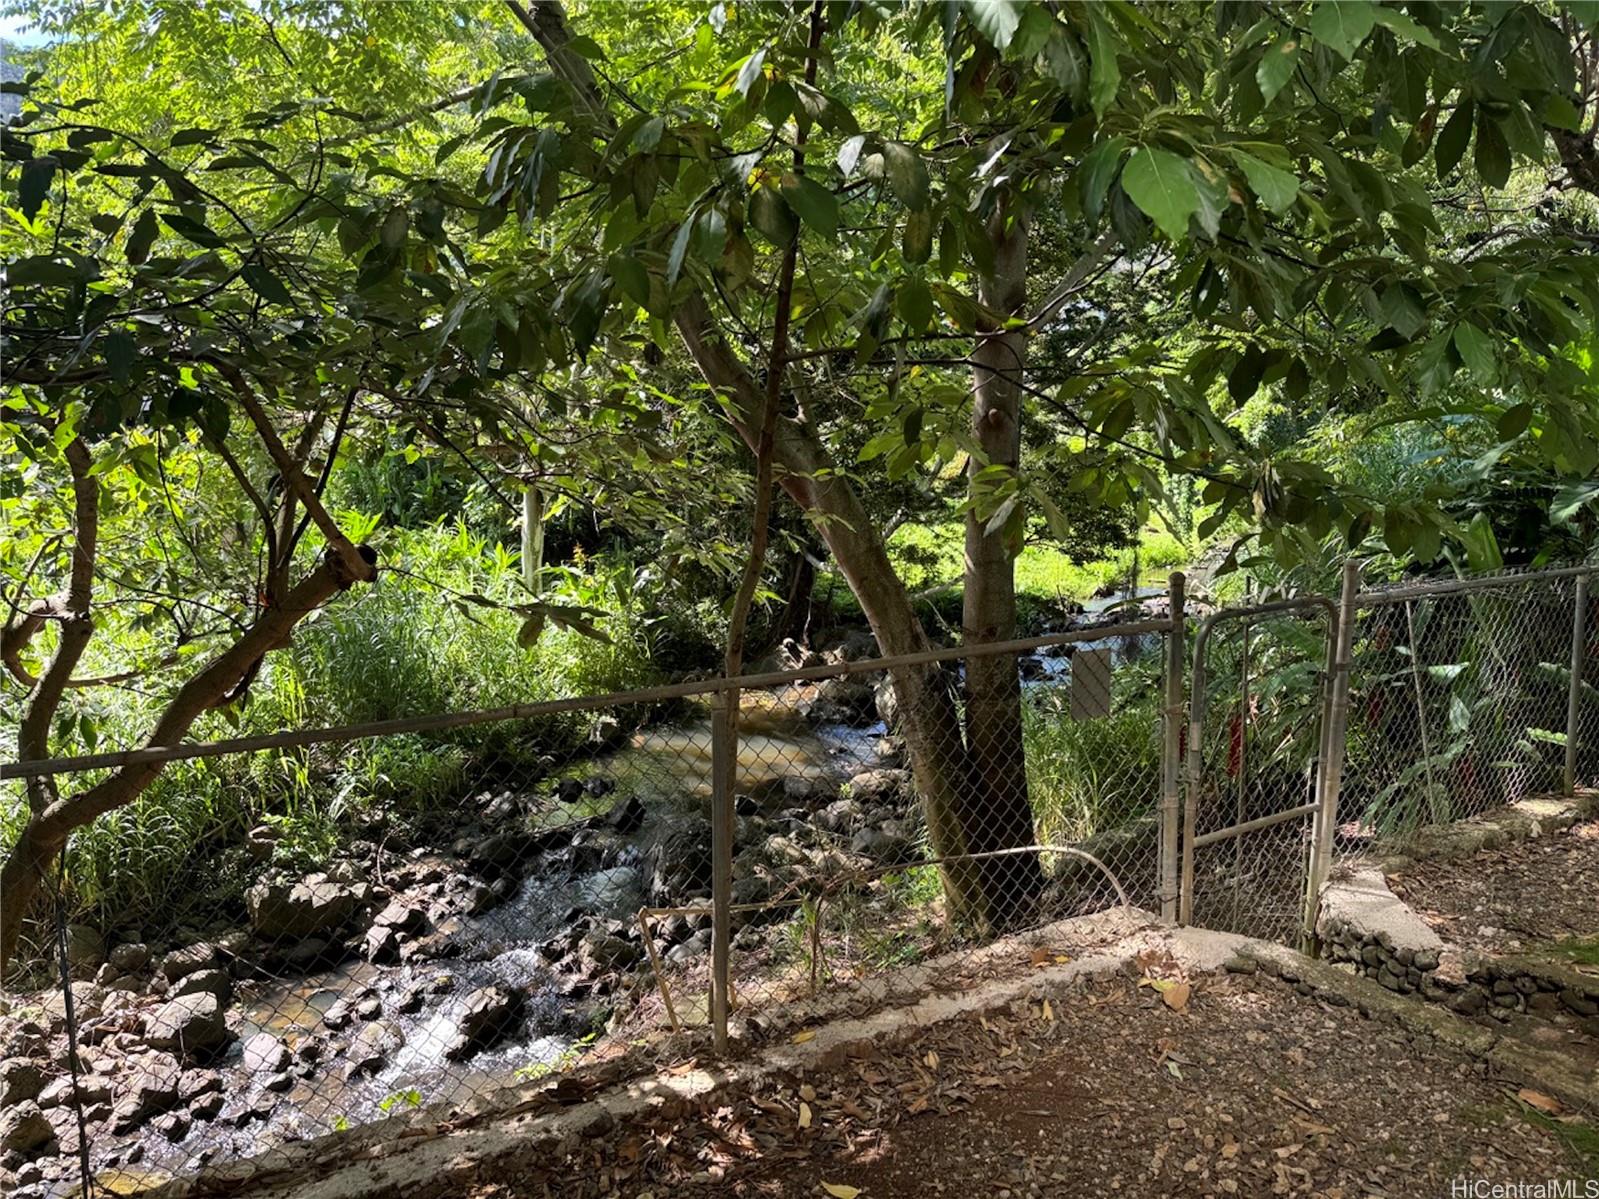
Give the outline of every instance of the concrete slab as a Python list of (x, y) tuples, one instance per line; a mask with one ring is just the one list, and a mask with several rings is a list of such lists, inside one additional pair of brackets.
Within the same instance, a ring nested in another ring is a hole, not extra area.
[(1362, 937), (1381, 941), (1396, 950), (1407, 949), (1437, 953), (1444, 947), (1441, 938), (1417, 913), (1391, 892), (1381, 869), (1367, 868), (1357, 870), (1346, 876), (1330, 880), (1324, 890), (1318, 927), (1322, 930), (1352, 930)]

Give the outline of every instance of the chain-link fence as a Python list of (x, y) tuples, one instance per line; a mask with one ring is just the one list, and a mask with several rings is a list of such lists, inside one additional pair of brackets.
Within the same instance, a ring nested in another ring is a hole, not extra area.
[[(661, 687), (641, 692), (8, 767), (71, 794), (140, 759), (164, 764), (143, 798), (79, 831), (27, 929), (21, 975), (7, 998), (0, 1075), (8, 1129), (3, 1161), (17, 1194), (59, 1192), (85, 1178), (160, 1181), (420, 1109), (436, 1119), (516, 1102), (549, 1075), (626, 1058), (656, 1068), (733, 1038), (771, 1037), (819, 1012), (880, 1004), (897, 984), (940, 987), (1003, 967), (972, 950), (1000, 934), (1032, 930), (1049, 953), (1061, 952), (1055, 921), (1126, 902), (1157, 909), (1175, 888), (1175, 860), (1161, 858), (1161, 801), (1175, 811), (1175, 771), (1164, 771), (1173, 619), (1159, 596), (1034, 640), (873, 659), (869, 639), (854, 638), (776, 674)], [(22, 783), (8, 780), (2, 803), (23, 805)]]
[(517, 1103), (578, 1064), (608, 1076), (787, 1034), (813, 1019), (1039, 964), (1075, 950), (1065, 919), (1125, 904), (1200, 924), (1293, 941), (1304, 933), (1331, 858), (1514, 800), (1599, 779), (1599, 696), (1585, 568), (1419, 583), (1330, 597), (1304, 596), (1191, 615), (1176, 576), (1172, 594), (1132, 600), (1047, 637), (880, 659), (864, 634), (817, 653), (794, 651), (782, 672), (474, 712), (7, 767), (3, 802), (25, 812), (21, 778), (46, 778), (67, 795), (143, 758), (164, 766), (143, 798), (79, 831), (27, 930), (20, 978), (4, 1001), (1, 1162), (18, 1194), (60, 1192), (83, 1178), (153, 1180), (280, 1152), (293, 1143), (421, 1110), (434, 1122)]
[(1340, 848), (1354, 851), (1371, 841), (1403, 839), (1422, 826), (1470, 818), (1505, 804), (1563, 789), (1571, 734), (1573, 783), (1592, 781), (1599, 764), (1599, 699), (1591, 683), (1598, 655), (1588, 647), (1595, 630), (1586, 610), (1589, 576), (1579, 570), (1499, 573), (1454, 583), (1407, 585), (1367, 591), (1358, 597), (1355, 615), (1345, 767), (1337, 831)]

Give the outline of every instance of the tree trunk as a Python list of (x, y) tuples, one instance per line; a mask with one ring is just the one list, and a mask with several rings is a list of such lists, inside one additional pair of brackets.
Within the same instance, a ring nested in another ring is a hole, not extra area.
[[(965, 673), (965, 723), (977, 801), (968, 826), (968, 842), (972, 852), (992, 852), (1034, 844), (1036, 834), (1028, 797), (1021, 718), (1021, 697), (1017, 661), (1013, 654), (969, 657)], [(1013, 477), (1019, 463), (1021, 422), (1020, 381), (1026, 354), (1025, 330), (983, 329), (974, 351), (972, 433), (982, 452), (969, 460), (969, 498), (973, 500), (998, 479), (994, 467)], [(1014, 639), (1016, 631), (1015, 538), (1003, 527), (988, 530), (991, 511), (972, 503), (966, 517), (962, 633), (967, 646)], [(1024, 306), (1028, 239), (1025, 219), (1012, 217), (1008, 205), (1002, 204), (987, 226), (995, 254), (992, 269), (979, 278), (978, 299), (986, 309), (1005, 316), (1018, 315)], [(983, 860), (984, 887), (995, 922), (1012, 925), (1032, 909), (1043, 880), (1035, 852)]]

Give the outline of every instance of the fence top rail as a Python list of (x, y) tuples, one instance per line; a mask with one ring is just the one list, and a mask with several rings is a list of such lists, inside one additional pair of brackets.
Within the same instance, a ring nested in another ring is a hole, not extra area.
[(943, 647), (910, 654), (825, 664), (786, 671), (699, 680), (620, 692), (514, 704), (492, 709), (426, 715), (350, 725), (286, 731), (206, 742), (196, 742), (0, 764), (0, 781), (56, 775), (146, 763), (196, 759), (410, 733), (432, 732), (562, 713), (760, 689), (978, 657), (1013, 655), (1056, 646), (1170, 632), (1174, 622), (1168, 618), (1095, 625), (1030, 638)]
[(1452, 579), (1424, 581), (1377, 588), (1358, 593), (1355, 599), (1356, 606), (1367, 608), (1394, 604), (1446, 595), (1503, 588), (1599, 574), (1599, 563), (1587, 563), (1573, 566), (1532, 571), (1509, 571)]

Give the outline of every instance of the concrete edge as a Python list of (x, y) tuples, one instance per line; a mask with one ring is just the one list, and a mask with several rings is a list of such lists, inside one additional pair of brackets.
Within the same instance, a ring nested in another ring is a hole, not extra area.
[(1430, 825), (1418, 830), (1407, 843), (1373, 847), (1368, 859), (1386, 874), (1399, 873), (1417, 861), (1450, 860), (1467, 857), (1491, 848), (1549, 835), (1599, 815), (1599, 790), (1584, 789), (1569, 797), (1557, 795), (1536, 796), (1514, 802), (1487, 815), (1444, 825)]

